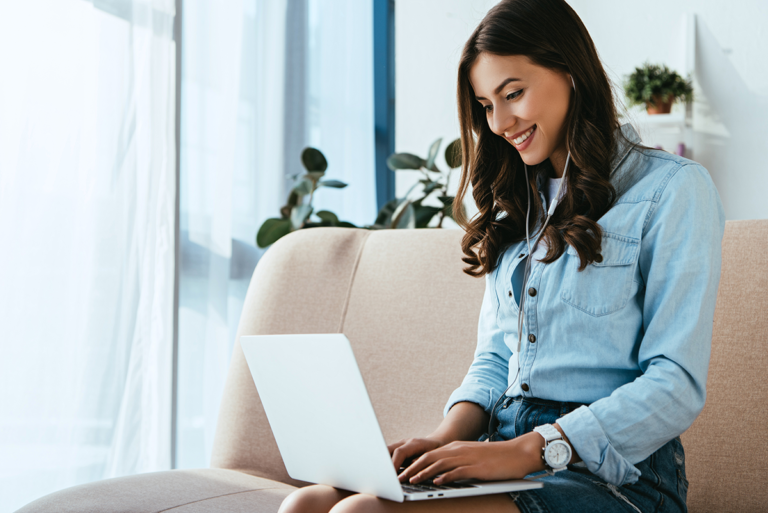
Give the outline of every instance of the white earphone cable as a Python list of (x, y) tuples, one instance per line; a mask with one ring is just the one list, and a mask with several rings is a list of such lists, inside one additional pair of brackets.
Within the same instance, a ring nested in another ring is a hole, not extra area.
[(532, 263), (532, 257), (540, 239), (544, 232), (557, 206), (562, 188), (565, 181), (570, 159), (570, 150), (567, 156), (562, 179), (554, 196), (550, 201), (550, 205), (547, 212), (546, 218), (532, 245), (530, 241), (529, 227), (530, 207), (531, 203), (529, 178), (526, 164), (524, 162), (527, 196), (528, 201), (526, 217), (526, 239), (528, 254), (526, 259), (520, 295), (518, 314), (518, 340), (516, 356), (517, 362), (517, 371), (514, 378), (503, 393), (499, 396), (491, 410), (486, 441), (491, 441), (492, 434), (491, 432), (493, 420), (496, 408), (501, 400), (517, 381), (520, 374), (520, 355), (523, 327), (525, 296), (525, 290)]

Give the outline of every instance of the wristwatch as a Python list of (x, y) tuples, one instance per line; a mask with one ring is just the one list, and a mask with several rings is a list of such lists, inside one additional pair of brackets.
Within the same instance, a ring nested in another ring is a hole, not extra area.
[(542, 451), (542, 458), (551, 474), (558, 471), (566, 469), (572, 457), (572, 450), (570, 445), (564, 441), (562, 436), (558, 430), (551, 424), (544, 425), (535, 427), (534, 430), (543, 436), (545, 440), (545, 445)]

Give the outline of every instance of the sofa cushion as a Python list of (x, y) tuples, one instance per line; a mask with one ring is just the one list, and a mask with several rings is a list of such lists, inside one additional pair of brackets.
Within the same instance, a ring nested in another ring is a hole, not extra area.
[(233, 470), (215, 469), (179, 470), (143, 474), (106, 480), (73, 487), (48, 495), (29, 504), (16, 513), (157, 513), (171, 510), (184, 513), (222, 511), (257, 513), (273, 513), (277, 511), (282, 500), (296, 488), (292, 486)]

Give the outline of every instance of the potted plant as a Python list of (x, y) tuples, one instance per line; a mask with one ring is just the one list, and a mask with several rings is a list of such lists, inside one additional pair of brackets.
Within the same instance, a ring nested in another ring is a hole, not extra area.
[[(456, 139), (446, 147), (444, 154), (449, 170), (445, 173), (435, 163), (442, 139), (438, 139), (430, 146), (426, 160), (410, 153), (397, 153), (390, 156), (386, 162), (391, 170), (420, 170), (423, 175), (402, 198), (396, 198), (386, 203), (378, 213), (374, 224), (361, 227), (367, 229), (393, 229), (426, 228), (434, 217), (439, 216), (436, 227), (441, 228), (445, 216), (452, 217), (453, 196), (448, 195), (448, 188), (452, 171), (462, 165), (460, 140)], [(322, 152), (316, 148), (308, 147), (302, 151), (301, 160), (307, 172), (302, 175), (290, 176), (296, 182), (289, 195), (287, 203), (280, 210), (280, 217), (267, 219), (258, 230), (256, 241), (258, 247), (266, 248), (288, 233), (299, 229), (323, 226), (348, 227), (356, 228), (354, 224), (340, 220), (336, 214), (326, 210), (314, 212), (312, 206), (315, 191), (321, 187), (344, 188), (348, 184), (335, 180), (324, 179), (328, 164)], [(423, 201), (434, 194), (442, 206), (423, 205)]]
[[(452, 208), (454, 196), (448, 195), (448, 187), (453, 170), (461, 166), (461, 148), (460, 139), (456, 139), (447, 146), (444, 152), (445, 161), (449, 168), (447, 172), (442, 170), (435, 164), (442, 138), (439, 138), (430, 145), (426, 159), (410, 153), (394, 153), (387, 160), (388, 167), (394, 171), (403, 170), (419, 170), (423, 177), (410, 188), (403, 198), (396, 198), (384, 205), (370, 229), (395, 228), (426, 228), (434, 217), (438, 215), (437, 228), (441, 227), (445, 217), (452, 217)], [(442, 206), (425, 205), (423, 201), (434, 194)]]
[(693, 89), (691, 80), (682, 78), (677, 72), (671, 70), (665, 65), (650, 64), (646, 62), (641, 68), (635, 68), (635, 72), (627, 76), (624, 86), (624, 91), (631, 105), (640, 105), (645, 104), (648, 114), (666, 114), (670, 112), (673, 102), (678, 99), (686, 102), (693, 101)]
[(272, 244), (285, 235), (293, 231), (304, 228), (323, 226), (356, 227), (352, 223), (340, 221), (334, 213), (324, 210), (314, 213), (317, 219), (311, 217), (313, 213), (312, 203), (315, 191), (320, 187), (343, 188), (349, 185), (341, 181), (324, 179), (325, 172), (328, 166), (327, 161), (321, 151), (311, 147), (306, 147), (302, 152), (301, 161), (307, 171), (305, 174), (290, 176), (296, 182), (289, 195), (287, 203), (280, 210), (281, 217), (267, 219), (260, 228), (256, 237), (257, 247), (264, 248)]

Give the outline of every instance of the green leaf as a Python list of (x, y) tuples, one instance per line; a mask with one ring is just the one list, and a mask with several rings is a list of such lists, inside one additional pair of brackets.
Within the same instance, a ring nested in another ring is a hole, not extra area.
[(306, 175), (309, 179), (315, 182), (319, 181), (324, 175), (324, 172), (314, 171), (310, 172), (307, 172)]
[(434, 182), (430, 181), (429, 183), (425, 184), (424, 190), (423, 192), (425, 196), (429, 194), (443, 185), (438, 182)]
[(307, 195), (311, 193), (313, 188), (313, 184), (311, 180), (304, 178), (297, 184), (292, 189), (297, 195), (302, 196)]
[(304, 166), (309, 172), (320, 172), (324, 173), (326, 170), (328, 165), (325, 157), (321, 151), (312, 147), (307, 147), (302, 151), (301, 159)]
[(642, 67), (635, 68), (633, 73), (625, 77), (624, 86), (624, 91), (631, 105), (650, 103), (654, 104), (656, 97), (663, 101), (679, 99), (687, 102), (693, 100), (693, 90), (691, 77), (684, 78), (676, 72), (671, 70), (665, 65), (658, 65), (645, 62)]
[(311, 213), (311, 206), (307, 204), (303, 204), (297, 206), (292, 209), (291, 213), (290, 222), (294, 229), (300, 229), (307, 218)]
[[(303, 194), (299, 195), (295, 190), (291, 190), (286, 205), (288, 207), (292, 207), (300, 203), (301, 199), (303, 198)], [(285, 216), (286, 218), (289, 216)]]
[(336, 214), (326, 210), (320, 210), (315, 215), (319, 218), (324, 221), (330, 222), (332, 224), (336, 224), (340, 222)]
[(388, 167), (393, 170), (406, 169), (413, 169), (417, 170), (425, 166), (426, 162), (421, 157), (408, 153), (396, 153), (388, 156), (387, 163)]
[(335, 188), (343, 188), (347, 187), (348, 184), (337, 180), (322, 180), (319, 182), (319, 186), (323, 186)]
[(423, 228), (427, 227), (432, 218), (443, 209), (439, 207), (420, 205), (414, 205), (415, 221), (415, 228)]
[(392, 217), (392, 228), (402, 229), (415, 228), (415, 212), (410, 200), (407, 199), (399, 204)]
[(435, 161), (440, 145), (442, 141), (442, 138), (438, 138), (437, 140), (433, 142), (429, 149), (425, 167), (430, 170), (439, 172), (439, 169), (435, 165)]
[(444, 153), (446, 162), (450, 168), (454, 169), (462, 165), (461, 139), (459, 138), (451, 142), (446, 148)]
[(265, 221), (260, 228), (257, 234), (256, 239), (257, 246), (261, 248), (265, 248), (269, 246), (285, 235), (291, 232), (291, 223), (289, 219), (270, 218)]
[(345, 221), (341, 221), (336, 224), (337, 227), (356, 228), (357, 228), (357, 226), (349, 222)]
[(392, 216), (400, 201), (401, 200), (396, 199), (392, 199), (385, 204), (379, 212), (375, 221), (374, 226), (388, 227), (391, 222)]
[(451, 207), (453, 204), (455, 197), (453, 196), (437, 196), (438, 200), (442, 202), (445, 207)]

